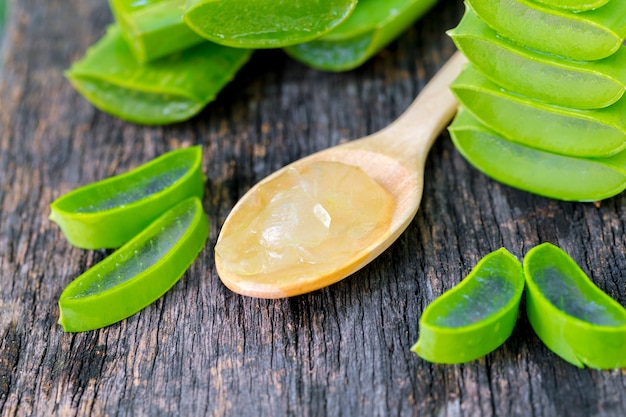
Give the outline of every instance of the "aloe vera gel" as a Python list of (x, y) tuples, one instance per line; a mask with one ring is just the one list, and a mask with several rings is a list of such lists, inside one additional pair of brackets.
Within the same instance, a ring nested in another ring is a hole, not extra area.
[[(621, 163), (626, 142), (624, 116), (626, 77), (626, 47), (622, 46), (626, 33), (626, 3), (615, 1), (569, 1), (565, 2), (518, 0), (466, 0), (466, 13), (458, 26), (447, 33), (470, 62), (451, 88), (463, 108), (450, 127), (451, 137), (458, 150), (470, 163), (495, 180), (517, 188), (555, 199), (574, 201), (596, 201), (614, 196), (626, 189), (626, 174)], [(580, 166), (586, 166), (585, 178), (595, 180), (595, 185), (575, 189), (565, 180)], [(510, 160), (484, 158), (496, 141)], [(553, 160), (560, 163), (548, 165)]]

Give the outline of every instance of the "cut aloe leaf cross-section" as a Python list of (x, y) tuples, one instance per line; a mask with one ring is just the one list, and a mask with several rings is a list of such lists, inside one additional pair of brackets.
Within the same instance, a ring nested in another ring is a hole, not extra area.
[(420, 318), (420, 331), (418, 342), (410, 349), (429, 362), (450, 364), (467, 362), (481, 357), (491, 352), (504, 343), (512, 333), (517, 318), (519, 305), (524, 287), (524, 277), (521, 263), (503, 247), (485, 256), (459, 284), (429, 304)]
[(507, 138), (526, 146), (566, 155), (581, 157), (601, 157), (613, 155), (623, 150), (626, 146), (626, 98), (622, 98), (616, 103), (606, 108), (594, 110), (579, 110), (556, 106), (507, 91), (486, 78), (471, 65), (467, 65), (459, 76), (451, 85), (451, 89), (461, 104), (482, 123)]
[(603, 369), (621, 368), (626, 367), (626, 309), (595, 285), (570, 256), (561, 249), (550, 243), (545, 243), (532, 248), (524, 258), (524, 272), (527, 286), (526, 301), (527, 312), (530, 323), (538, 336), (548, 348), (565, 360), (576, 366)]
[(607, 107), (621, 98), (626, 87), (626, 47), (622, 47), (608, 58), (593, 62), (584, 62), (565, 59), (532, 50), (504, 39), (477, 17), (470, 7), (466, 11), (458, 26), (448, 32), (457, 47), (482, 74), (497, 84), (511, 91), (561, 106), (582, 109), (587, 109)]
[(184, 21), (196, 32), (207, 39), (220, 44), (240, 48), (277, 48), (313, 40), (326, 33), (346, 20), (354, 10), (357, 0), (255, 0), (187, 0), (185, 4)]
[(58, 224), (69, 242), (75, 246), (87, 249), (118, 248), (136, 235), (157, 217), (183, 199), (194, 196), (202, 199), (204, 191), (204, 177), (202, 171), (202, 151), (199, 145), (169, 152), (128, 172), (80, 187), (60, 197), (51, 203), (50, 219)]
[(157, 60), (142, 64), (136, 60), (123, 38), (117, 25), (111, 25), (103, 38), (90, 48), (82, 59), (74, 63), (65, 74), (75, 88), (89, 101), (99, 109), (122, 119), (140, 124), (159, 125), (177, 122), (189, 119), (202, 110), (233, 78), (243, 64), (247, 62), (251, 54), (251, 50), (229, 48), (209, 42), (203, 43)]
[(453, 143), (462, 156), (472, 165), (491, 178), (506, 185), (547, 197), (567, 201), (597, 201), (617, 195), (626, 189), (626, 150), (609, 157), (601, 158), (580, 158), (548, 152), (522, 145), (502, 136), (482, 124), (462, 106), (449, 129)]
[(145, 62), (153, 60), (187, 48), (206, 41), (186, 25), (182, 17), (184, 0), (109, 0), (111, 10), (122, 32), (124, 38), (138, 61)]
[(576, 13), (550, 8), (530, 0), (466, 0), (478, 16), (501, 35), (518, 43), (537, 50), (571, 59), (592, 61), (608, 57), (617, 51), (626, 36), (626, 1), (609, 1), (606, 5), (595, 10)]
[(209, 224), (199, 199), (192, 197), (181, 202), (164, 213), (139, 234), (118, 250), (72, 281), (63, 291), (59, 300), (60, 315), (59, 322), (67, 332), (77, 332), (98, 329), (120, 321), (138, 312), (162, 296), (179, 280), (195, 259), (203, 247), (208, 236)]
[(329, 71), (346, 71), (356, 68), (374, 55), (399, 35), (417, 19), (421, 17), (435, 4), (437, 0), (389, 0), (382, 2), (378, 0), (360, 0), (352, 14), (347, 20), (322, 37), (310, 42), (302, 43), (285, 48), (286, 52), (295, 59), (314, 68)]

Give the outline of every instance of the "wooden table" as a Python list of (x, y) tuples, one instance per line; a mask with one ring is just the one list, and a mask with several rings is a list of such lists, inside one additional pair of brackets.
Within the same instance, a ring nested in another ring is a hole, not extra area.
[[(332, 287), (291, 299), (265, 300), (239, 296), (223, 287), (214, 269), (213, 246), (219, 229), (233, 204), (250, 186), (284, 164), (315, 151), (378, 130), (397, 118), (455, 48), (443, 32), (457, 24), (464, 8), (459, 0), (443, 0), (425, 17), (381, 53), (357, 70), (338, 74), (315, 71), (297, 63), (278, 51), (259, 51), (220, 96), (192, 121), (166, 127), (143, 127), (121, 121), (94, 109), (64, 80), (63, 71), (99, 38), (112, 18), (103, 0), (15, 0), (4, 42), (4, 66), (0, 75), (0, 415), (5, 416), (163, 416), (429, 416), (626, 416), (626, 374), (623, 370), (601, 371), (574, 368), (547, 349), (535, 335), (523, 312), (509, 341), (490, 355), (462, 366), (431, 365), (408, 350), (417, 339), (419, 315), (430, 301), (459, 282), (483, 255), (504, 246), (521, 259), (532, 246), (548, 240), (565, 249), (603, 290), (626, 306), (626, 195), (621, 195), (598, 204), (558, 202), (500, 185), (479, 173), (456, 152), (446, 131), (437, 141), (427, 162), (425, 192), (420, 212), (398, 242), (366, 268)], [(204, 204), (212, 228), (207, 246), (179, 283), (161, 299), (125, 321), (97, 331), (66, 335), (58, 324), (58, 295), (71, 280), (108, 254), (71, 247), (48, 217), (50, 201), (75, 187), (125, 171), (176, 147), (202, 143), (207, 180)]]

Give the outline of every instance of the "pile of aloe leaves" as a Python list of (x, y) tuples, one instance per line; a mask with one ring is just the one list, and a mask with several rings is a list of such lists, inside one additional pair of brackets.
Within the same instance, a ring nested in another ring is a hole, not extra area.
[(284, 0), (108, 0), (114, 20), (102, 38), (89, 48), (83, 57), (71, 65), (66, 76), (78, 92), (99, 109), (119, 118), (139, 124), (160, 125), (184, 121), (198, 114), (235, 76), (256, 49), (281, 48), (292, 58), (316, 69), (335, 72), (355, 69), (376, 54), (434, 6), (437, 0), (320, 0), (309, 2)]
[(547, 197), (568, 201), (598, 201), (620, 194), (626, 187), (626, 120), (623, 116), (626, 109), (626, 48), (623, 44), (626, 37), (626, 3), (615, 0), (465, 0), (466, 13), (457, 27), (448, 32), (456, 45), (465, 55), (470, 63), (450, 87), (462, 106), (450, 129), (452, 139), (459, 152), (476, 168), (501, 183)]

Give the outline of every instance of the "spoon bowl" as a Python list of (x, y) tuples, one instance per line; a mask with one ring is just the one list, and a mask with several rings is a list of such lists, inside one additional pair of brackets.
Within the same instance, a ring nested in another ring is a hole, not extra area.
[(335, 162), (358, 167), (387, 191), (396, 203), (391, 215), (389, 227), (378, 235), (370, 244), (351, 253), (339, 267), (304, 277), (296, 275), (288, 279), (273, 279), (271, 273), (261, 279), (256, 275), (241, 274), (228, 268), (216, 249), (215, 261), (218, 274), (223, 283), (234, 292), (244, 295), (263, 298), (280, 298), (304, 294), (330, 285), (352, 274), (370, 262), (390, 246), (408, 226), (418, 210), (423, 192), (424, 168), (429, 149), (456, 112), (457, 103), (448, 86), (460, 72), (466, 58), (457, 51), (421, 92), (407, 110), (392, 124), (372, 135), (323, 150), (289, 164), (265, 178), (248, 191), (234, 207), (223, 225), (216, 243), (242, 228), (238, 221), (249, 215), (249, 200), (254, 198), (258, 188), (282, 175), (291, 168), (301, 170), (317, 162)]

